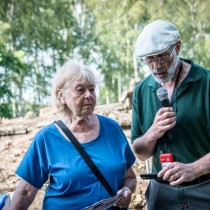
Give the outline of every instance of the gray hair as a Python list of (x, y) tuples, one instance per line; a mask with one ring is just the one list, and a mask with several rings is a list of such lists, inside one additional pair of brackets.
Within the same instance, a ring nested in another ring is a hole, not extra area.
[(52, 95), (52, 99), (54, 104), (55, 105), (59, 112), (64, 114), (68, 112), (66, 105), (61, 103), (61, 102), (58, 97), (57, 90), (64, 90), (72, 85), (74, 81), (82, 79), (84, 79), (94, 85), (95, 89), (99, 83), (99, 76), (97, 72), (93, 69), (77, 61), (73, 60), (69, 60), (57, 71), (53, 79)]

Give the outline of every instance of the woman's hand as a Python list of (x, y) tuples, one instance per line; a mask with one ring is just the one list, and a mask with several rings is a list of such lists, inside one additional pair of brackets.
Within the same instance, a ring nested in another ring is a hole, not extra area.
[(116, 205), (122, 208), (123, 208), (127, 207), (130, 203), (131, 202), (132, 194), (131, 190), (127, 187), (124, 187), (120, 189), (117, 193), (118, 194), (122, 192), (123, 191), (124, 191), (123, 196), (117, 203)]
[(135, 173), (134, 172), (132, 168), (132, 167), (130, 168), (126, 171), (123, 183), (123, 187), (117, 192), (117, 194), (122, 193), (120, 192), (124, 191), (123, 196), (117, 203), (116, 205), (122, 208), (126, 207), (130, 204), (132, 196), (132, 193), (135, 191), (137, 182)]

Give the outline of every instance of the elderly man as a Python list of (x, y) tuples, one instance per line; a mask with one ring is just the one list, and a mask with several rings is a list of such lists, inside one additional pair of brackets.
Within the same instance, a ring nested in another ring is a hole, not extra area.
[[(181, 46), (181, 42), (179, 38), (179, 32), (176, 26), (168, 22), (161, 20), (156, 20), (146, 26), (138, 37), (135, 48), (135, 55), (140, 58), (141, 63), (152, 71), (150, 75), (138, 84), (135, 88), (133, 96), (133, 108), (131, 135), (133, 149), (137, 157), (141, 160), (146, 160), (152, 156), (152, 173), (158, 173), (159, 180), (151, 180), (146, 192), (147, 210), (175, 210), (188, 208), (195, 210), (200, 209), (204, 210), (209, 209), (210, 205), (210, 103), (210, 71), (196, 64), (191, 59), (184, 59), (179, 57)], [(163, 100), (160, 95), (164, 95)], [(165, 156), (165, 159), (159, 157)]]

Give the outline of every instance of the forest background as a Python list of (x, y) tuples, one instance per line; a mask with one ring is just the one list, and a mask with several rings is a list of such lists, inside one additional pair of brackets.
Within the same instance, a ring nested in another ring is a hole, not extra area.
[(180, 29), (180, 38), (182, 42), (181, 57), (191, 58), (197, 63), (209, 69), (210, 69), (209, 57), (210, 53), (210, 14), (209, 10), (210, 0), (99, 0), (0, 0), (0, 117), (12, 118), (22, 116), (28, 111), (32, 111), (38, 114), (40, 107), (49, 105), (49, 99), (51, 83), (51, 79), (58, 68), (66, 61), (71, 58), (82, 61), (86, 64), (95, 68), (101, 73), (102, 81), (98, 98), (98, 104), (107, 104), (119, 101), (123, 92), (129, 85), (131, 78), (136, 78), (143, 79), (145, 76), (145, 72), (133, 54), (135, 42), (140, 32), (146, 24), (157, 19), (163, 19), (173, 23)]

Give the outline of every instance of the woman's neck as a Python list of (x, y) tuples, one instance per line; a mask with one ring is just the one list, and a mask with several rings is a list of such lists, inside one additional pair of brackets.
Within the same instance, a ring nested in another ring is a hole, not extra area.
[(90, 129), (94, 123), (95, 119), (95, 117), (92, 113), (92, 115), (89, 115), (85, 117), (76, 116), (66, 117), (66, 116), (62, 119), (63, 121), (69, 128), (70, 129), (74, 132), (84, 132)]

